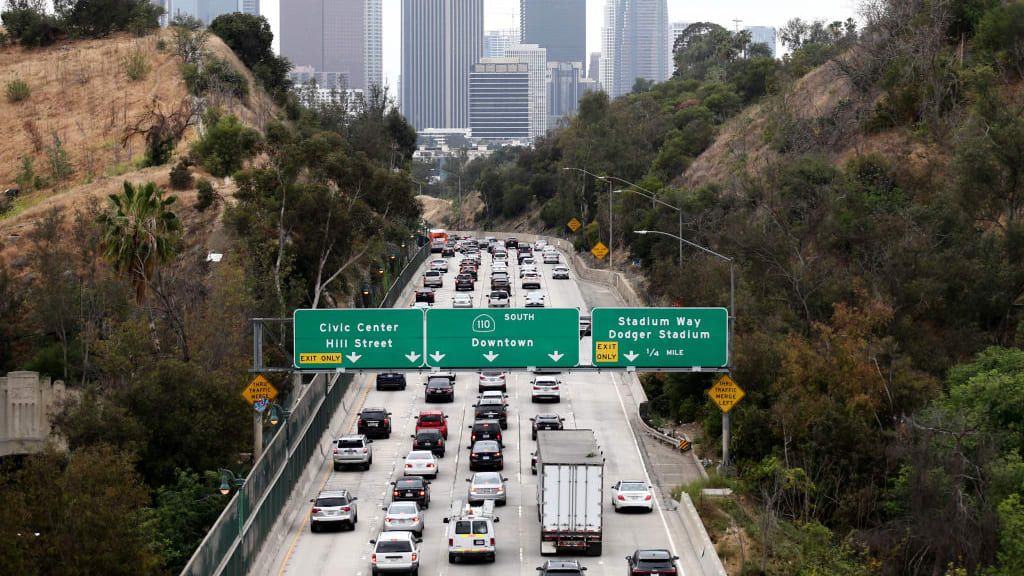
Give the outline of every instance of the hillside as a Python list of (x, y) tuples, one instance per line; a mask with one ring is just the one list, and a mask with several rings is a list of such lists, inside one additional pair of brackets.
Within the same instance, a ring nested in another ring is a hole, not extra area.
[[(695, 188), (715, 183), (728, 191), (742, 190), (749, 180), (762, 178), (768, 169), (782, 161), (786, 154), (811, 152), (824, 155), (833, 164), (841, 166), (853, 158), (872, 154), (901, 159), (901, 168), (912, 179), (922, 181), (940, 176), (950, 162), (949, 151), (938, 144), (914, 136), (912, 129), (904, 126), (876, 132), (866, 132), (859, 129), (858, 123), (870, 117), (879, 98), (877, 93), (865, 97), (856, 94), (849, 79), (830, 61), (812, 70), (783, 91), (748, 107), (722, 125), (714, 141), (673, 183), (681, 187)], [(787, 134), (789, 140), (800, 139), (802, 144), (780, 153), (779, 132), (787, 129), (797, 134)]]
[[(0, 257), (18, 271), (20, 244), (37, 219), (53, 207), (71, 214), (78, 208), (104, 205), (106, 195), (119, 190), (123, 180), (138, 184), (150, 180), (167, 189), (169, 165), (139, 169), (145, 148), (144, 135), (130, 133), (134, 126), (145, 123), (151, 109), (166, 113), (195, 104), (182, 77), (180, 60), (174, 52), (172, 33), (165, 29), (141, 39), (124, 33), (103, 39), (82, 40), (38, 49), (26, 49), (16, 45), (0, 49), (0, 83), (21, 80), (28, 84), (32, 94), (22, 102), (0, 101), (0, 139), (6, 143), (0, 150), (0, 183), (4, 188), (16, 186), (16, 176), (26, 157), (33, 159), (36, 173), (46, 176), (48, 168), (47, 148), (52, 146), (56, 134), (66, 152), (73, 172), (66, 180), (34, 192), (22, 194), (9, 212), (0, 216)], [(214, 56), (228, 60), (249, 82), (250, 94), (244, 102), (231, 98), (218, 98), (214, 104), (239, 117), (244, 125), (261, 128), (277, 109), (235, 55), (216, 35), (210, 35), (205, 48)], [(197, 216), (190, 208), (195, 198), (195, 190), (175, 193), (180, 197), (177, 206), (192, 245), (212, 231), (205, 227), (220, 220)], [(150, 71), (141, 80), (131, 81), (125, 71), (125, 63), (133, 52), (143, 55)], [(195, 127), (188, 128), (175, 150), (175, 156), (185, 153), (198, 134)], [(230, 199), (234, 185), (214, 179), (215, 190)], [(205, 175), (197, 168), (192, 170), (197, 179)]]

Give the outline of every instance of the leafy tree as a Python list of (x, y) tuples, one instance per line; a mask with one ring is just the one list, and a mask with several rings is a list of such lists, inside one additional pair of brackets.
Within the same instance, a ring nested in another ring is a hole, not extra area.
[(226, 499), (222, 497), (210, 478), (202, 479), (195, 473), (178, 470), (175, 482), (159, 488), (155, 495), (156, 506), (154, 510), (157, 534), (166, 562), (166, 569), (172, 573), (179, 573), (221, 513)]
[(5, 29), (10, 36), (24, 46), (33, 47), (49, 46), (65, 33), (60, 21), (54, 16), (46, 13), (43, 7), (36, 7), (27, 3), (12, 5), (0, 15)]
[(65, 455), (49, 451), (28, 457), (22, 470), (5, 476), (0, 488), (0, 494), (5, 504), (0, 510), (0, 558), (4, 559), (5, 570), (29, 576), (64, 574), (75, 576), (102, 574), (118, 576), (160, 573), (163, 561), (154, 545), (155, 534), (145, 506), (149, 503), (149, 494), (134, 470), (131, 455), (100, 445)]
[(1024, 5), (1020, 2), (1010, 2), (994, 8), (985, 13), (978, 24), (976, 40), (979, 46), (990, 53), (999, 64), (1010, 70), (1019, 78), (1024, 77)]
[(137, 302), (145, 300), (147, 290), (159, 266), (170, 261), (175, 256), (181, 224), (171, 207), (176, 200), (175, 196), (165, 197), (152, 181), (137, 187), (126, 181), (123, 186), (123, 194), (110, 194), (108, 210), (100, 216), (99, 221), (103, 228), (103, 253), (108, 262), (120, 273), (126, 275), (135, 289)]
[(210, 109), (204, 115), (204, 121), (207, 127), (204, 136), (193, 144), (191, 152), (196, 161), (215, 176), (228, 176), (239, 170), (244, 162), (254, 154), (260, 142), (259, 132), (245, 126), (233, 115), (223, 115), (216, 109)]
[(163, 13), (163, 9), (146, 0), (55, 0), (54, 5), (55, 10), (72, 34), (82, 37), (90, 38), (107, 36), (114, 32), (131, 30), (136, 33), (144, 33), (159, 26), (159, 18)]
[(210, 23), (210, 31), (219, 36), (236, 54), (245, 65), (252, 70), (255, 76), (265, 88), (279, 103), (283, 102), (285, 95), (291, 86), (287, 74), (292, 66), (286, 58), (276, 56), (272, 49), (273, 35), (268, 22), (264, 17), (236, 12), (219, 16)]

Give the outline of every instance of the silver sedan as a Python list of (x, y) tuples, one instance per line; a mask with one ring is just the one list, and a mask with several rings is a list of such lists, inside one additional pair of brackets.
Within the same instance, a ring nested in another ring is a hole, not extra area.
[(383, 531), (412, 531), (417, 537), (421, 537), (424, 527), (423, 516), (416, 502), (393, 502), (387, 507), (382, 509), (386, 511), (383, 527)]

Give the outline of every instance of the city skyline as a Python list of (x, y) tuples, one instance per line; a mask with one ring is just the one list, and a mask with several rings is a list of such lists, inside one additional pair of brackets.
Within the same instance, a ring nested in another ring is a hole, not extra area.
[[(687, 21), (711, 21), (730, 28), (734, 27), (733, 18), (743, 19), (739, 26), (769, 26), (781, 29), (790, 18), (837, 20), (857, 17), (857, 0), (778, 0), (770, 4), (752, 0), (737, 0), (715, 3), (690, 3), (679, 0), (668, 0), (668, 16), (670, 22)], [(385, 84), (389, 86), (391, 94), (397, 96), (401, 66), (401, 0), (382, 0), (383, 24), (383, 75)], [(485, 0), (484, 17), (484, 29), (489, 31), (519, 28), (519, 0)], [(586, 53), (601, 52), (601, 31), (606, 0), (587, 0)], [(279, 49), (279, 20), (281, 3), (287, 5), (294, 0), (260, 0), (261, 12), (268, 18), (275, 33), (275, 50)]]

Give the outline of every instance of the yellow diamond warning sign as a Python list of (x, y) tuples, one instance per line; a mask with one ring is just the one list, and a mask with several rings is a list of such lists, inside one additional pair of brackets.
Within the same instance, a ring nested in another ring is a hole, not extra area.
[(568, 221), (567, 226), (572, 232), (576, 232), (582, 227), (582, 223), (577, 218), (573, 217), (572, 219)]
[(262, 375), (257, 375), (242, 392), (243, 397), (251, 404), (261, 399), (272, 400), (276, 398), (278, 394), (277, 389)]
[(603, 243), (599, 241), (591, 250), (591, 253), (599, 260), (601, 260), (608, 255), (609, 249)]
[(727, 413), (744, 397), (745, 393), (734, 380), (727, 375), (723, 375), (708, 391), (709, 396), (722, 411), (723, 413)]
[(595, 364), (600, 363), (615, 363), (619, 361), (618, 344), (616, 341), (604, 342), (595, 342), (595, 353), (594, 360)]

